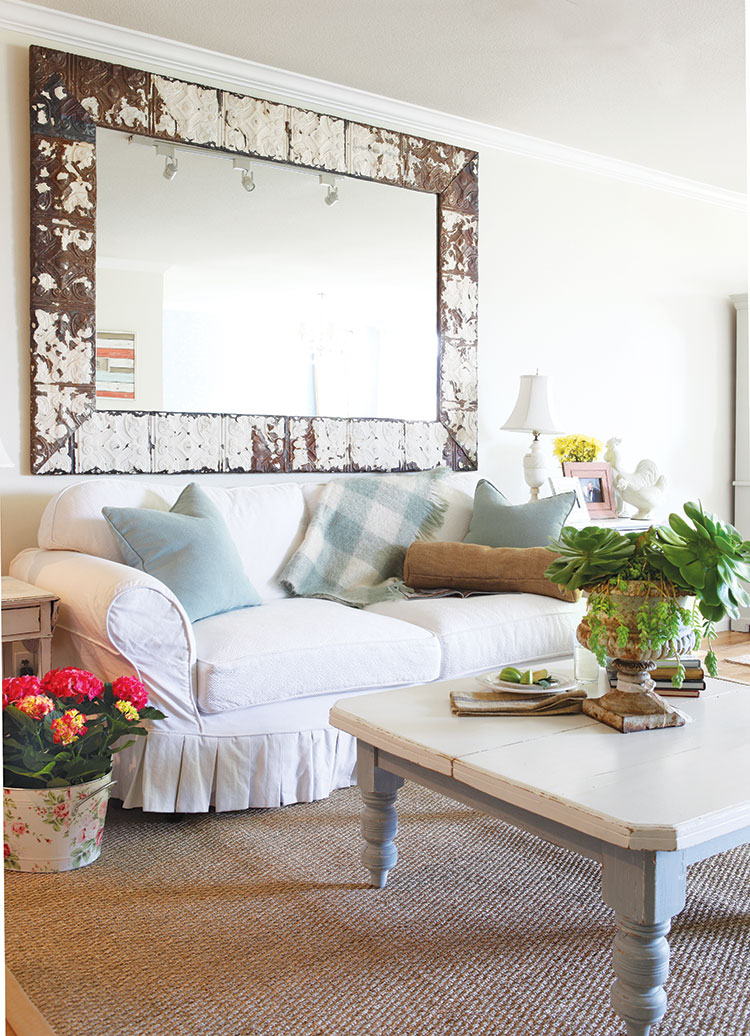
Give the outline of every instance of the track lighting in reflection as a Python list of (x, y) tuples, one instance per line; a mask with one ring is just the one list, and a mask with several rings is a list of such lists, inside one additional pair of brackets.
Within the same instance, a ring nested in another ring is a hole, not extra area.
[[(240, 182), (243, 189), (248, 193), (254, 192), (257, 186), (254, 176), (255, 168), (267, 160), (255, 157), (251, 160), (249, 156), (242, 155), (235, 157), (224, 152), (210, 150), (183, 143), (167, 143), (137, 134), (131, 134), (126, 138), (129, 144), (155, 149), (156, 155), (164, 158), (163, 178), (169, 182), (176, 177), (178, 170), (178, 152), (186, 152), (205, 156), (214, 155), (225, 161), (232, 157), (233, 168), (240, 171)], [(315, 170), (301, 167), (295, 171), (307, 175), (318, 175), (319, 184), (325, 188), (324, 202), (329, 208), (339, 201), (339, 191), (338, 182), (341, 177), (329, 172), (317, 174)], [(193, 171), (191, 156), (182, 174), (191, 180)], [(265, 188), (264, 174), (261, 172), (261, 187)]]
[(177, 158), (166, 158), (164, 169), (162, 175), (168, 181), (172, 181), (176, 176), (178, 169), (178, 162)]
[(334, 176), (330, 174), (319, 174), (319, 184), (326, 187), (326, 194), (324, 201), (326, 205), (331, 206), (335, 204), (338, 200), (338, 189), (336, 185), (336, 181)]
[(178, 169), (178, 160), (175, 154), (174, 146), (166, 144), (160, 144), (156, 146), (156, 154), (165, 156), (165, 162), (162, 175), (168, 181), (172, 181), (176, 176)]
[(236, 158), (233, 162), (233, 168), (241, 171), (241, 185), (247, 192), (251, 192), (255, 190), (256, 186), (253, 173), (251, 169), (249, 160), (245, 158)]

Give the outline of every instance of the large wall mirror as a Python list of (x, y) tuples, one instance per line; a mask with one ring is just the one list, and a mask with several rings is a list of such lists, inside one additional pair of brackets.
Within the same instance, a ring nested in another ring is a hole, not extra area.
[(477, 239), (477, 157), (459, 148), (52, 50), (31, 47), (32, 246), (32, 471), (39, 473), (166, 473), (196, 471), (378, 471), (476, 467)]

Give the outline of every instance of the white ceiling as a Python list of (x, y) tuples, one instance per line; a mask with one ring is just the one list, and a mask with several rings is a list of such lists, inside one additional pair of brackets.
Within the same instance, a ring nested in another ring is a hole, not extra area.
[(45, 0), (41, 5), (382, 95), (733, 190), (745, 191), (744, 0), (209, 0)]

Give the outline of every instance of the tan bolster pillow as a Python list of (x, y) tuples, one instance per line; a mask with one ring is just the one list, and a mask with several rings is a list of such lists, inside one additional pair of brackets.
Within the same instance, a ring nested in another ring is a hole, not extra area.
[(570, 602), (578, 600), (581, 593), (567, 591), (544, 577), (544, 572), (557, 555), (543, 547), (521, 548), (491, 547), (460, 542), (426, 541), (415, 541), (408, 549), (405, 557), (403, 578), (407, 586), (416, 589), (448, 588), (466, 591), (501, 592), (522, 592), (548, 596)]

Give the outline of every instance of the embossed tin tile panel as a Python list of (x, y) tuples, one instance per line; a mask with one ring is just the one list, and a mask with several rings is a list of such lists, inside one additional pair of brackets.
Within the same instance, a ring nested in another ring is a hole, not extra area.
[(226, 415), (224, 419), (224, 470), (229, 471), (239, 471), (280, 472), (286, 469), (286, 419), (282, 417), (258, 417), (246, 415)]
[(478, 216), (478, 158), (474, 159), (466, 165), (441, 194), (441, 209), (446, 210), (453, 210), (469, 216)]
[(42, 384), (36, 383), (31, 398), (31, 449), (32, 471), (39, 472), (51, 457), (60, 450), (68, 450), (70, 437), (79, 423), (84, 420), (93, 409), (94, 397), (94, 386), (84, 387), (78, 385)]
[(51, 216), (32, 219), (31, 232), (32, 249), (36, 258), (31, 280), (31, 295), (32, 305), (54, 305), (87, 306), (93, 311), (95, 302), (95, 276), (94, 231), (82, 229), (73, 225), (69, 220)]
[(83, 473), (149, 473), (151, 469), (150, 434), (150, 416), (146, 414), (112, 411), (96, 411), (77, 430), (74, 436), (76, 471)]
[(35, 134), (32, 138), (32, 213), (52, 216), (93, 229), (95, 224), (96, 200), (96, 177), (94, 144), (90, 142), (52, 138)]
[(152, 471), (156, 473), (173, 473), (190, 471), (201, 472), (214, 472), (222, 470), (223, 464), (222, 437), (222, 420), (221, 415), (165, 413), (153, 413), (151, 417), (151, 435), (153, 447)]
[(475, 156), (474, 152), (459, 149), (450, 145), (417, 137), (404, 135), (402, 139), (404, 175), (404, 184), (420, 190), (442, 194), (460, 172)]
[(75, 93), (81, 104), (98, 125), (121, 129), (140, 130), (144, 132), (148, 131), (151, 87), (151, 74), (144, 71), (125, 67), (86, 57), (77, 57), (73, 81)]
[(477, 367), (475, 346), (465, 346), (459, 343), (447, 341), (444, 346), (441, 358), (440, 376), (441, 380), (442, 396), (446, 406), (469, 411), (474, 406), (477, 396)]
[(402, 182), (402, 167), (401, 134), (357, 123), (347, 123), (347, 169), (350, 174), (389, 183), (398, 184)]
[(441, 262), (443, 276), (458, 275), (470, 278), (476, 282), (478, 271), (478, 217), (444, 209), (441, 214), (440, 236)]
[(218, 145), (220, 140), (220, 119), (219, 90), (158, 76), (152, 76), (153, 94), (152, 131), (155, 135), (189, 143)]
[(345, 124), (343, 120), (295, 108), (290, 108), (290, 158), (292, 162), (320, 169), (344, 173), (346, 169), (345, 152)]
[[(46, 472), (122, 470), (127, 472), (416, 470), (442, 463), (461, 468), (476, 466), (476, 401), (478, 162), (474, 152), (443, 143), (44, 48), (30, 48), (32, 159), (32, 471)], [(438, 271), (440, 348), (437, 422), (241, 415), (149, 414), (93, 411), (96, 172), (95, 135), (97, 125), (334, 172), (437, 194), (439, 217)]]
[(349, 422), (345, 419), (319, 418), (290, 418), (289, 423), (290, 455), (290, 470), (299, 472), (312, 471), (334, 472), (348, 470), (349, 466)]
[(32, 61), (31, 70), (33, 75), (36, 70), (42, 70), (41, 77), (31, 82), (31, 132), (45, 134), (50, 137), (72, 140), (93, 142), (95, 138), (95, 123), (71, 91), (67, 77), (77, 60), (74, 56), (68, 54), (65, 77), (57, 70), (46, 76), (44, 59), (37, 62)]
[[(40, 47), (30, 47), (29, 52), (30, 74), (30, 84), (40, 90), (47, 84), (52, 76), (56, 76), (63, 83), (73, 82), (73, 70), (79, 57), (66, 52)], [(32, 101), (36, 100), (32, 95)]]
[(446, 464), (451, 465), (452, 459), (452, 440), (447, 429), (441, 422), (406, 422), (405, 427), (405, 455), (408, 459), (405, 466), (407, 470), (427, 470)]
[(467, 410), (461, 407), (447, 406), (441, 410), (441, 418), (463, 455), (457, 454), (457, 459), (453, 466), (462, 470), (475, 468), (477, 463), (478, 423), (477, 409)]
[(288, 109), (286, 105), (276, 104), (266, 101), (225, 92), (223, 96), (223, 147), (234, 151), (284, 161), (289, 158), (289, 136), (287, 130)]
[(405, 437), (404, 422), (397, 421), (363, 420), (353, 421), (350, 433), (350, 449), (351, 471), (393, 471), (400, 470), (403, 464)]
[(74, 470), (73, 461), (67, 443), (65, 447), (58, 450), (41, 463), (38, 474), (72, 474)]
[(34, 346), (32, 361), (32, 375), (36, 384), (92, 385), (94, 378), (91, 348), (91, 343), (94, 333), (94, 311), (49, 310), (38, 308), (32, 312), (32, 339)]
[(478, 336), (477, 318), (478, 314), (478, 282), (468, 274), (463, 276), (443, 276), (442, 281), (442, 289), (439, 307), (440, 328), (443, 336), (459, 340), (465, 344), (476, 344)]

